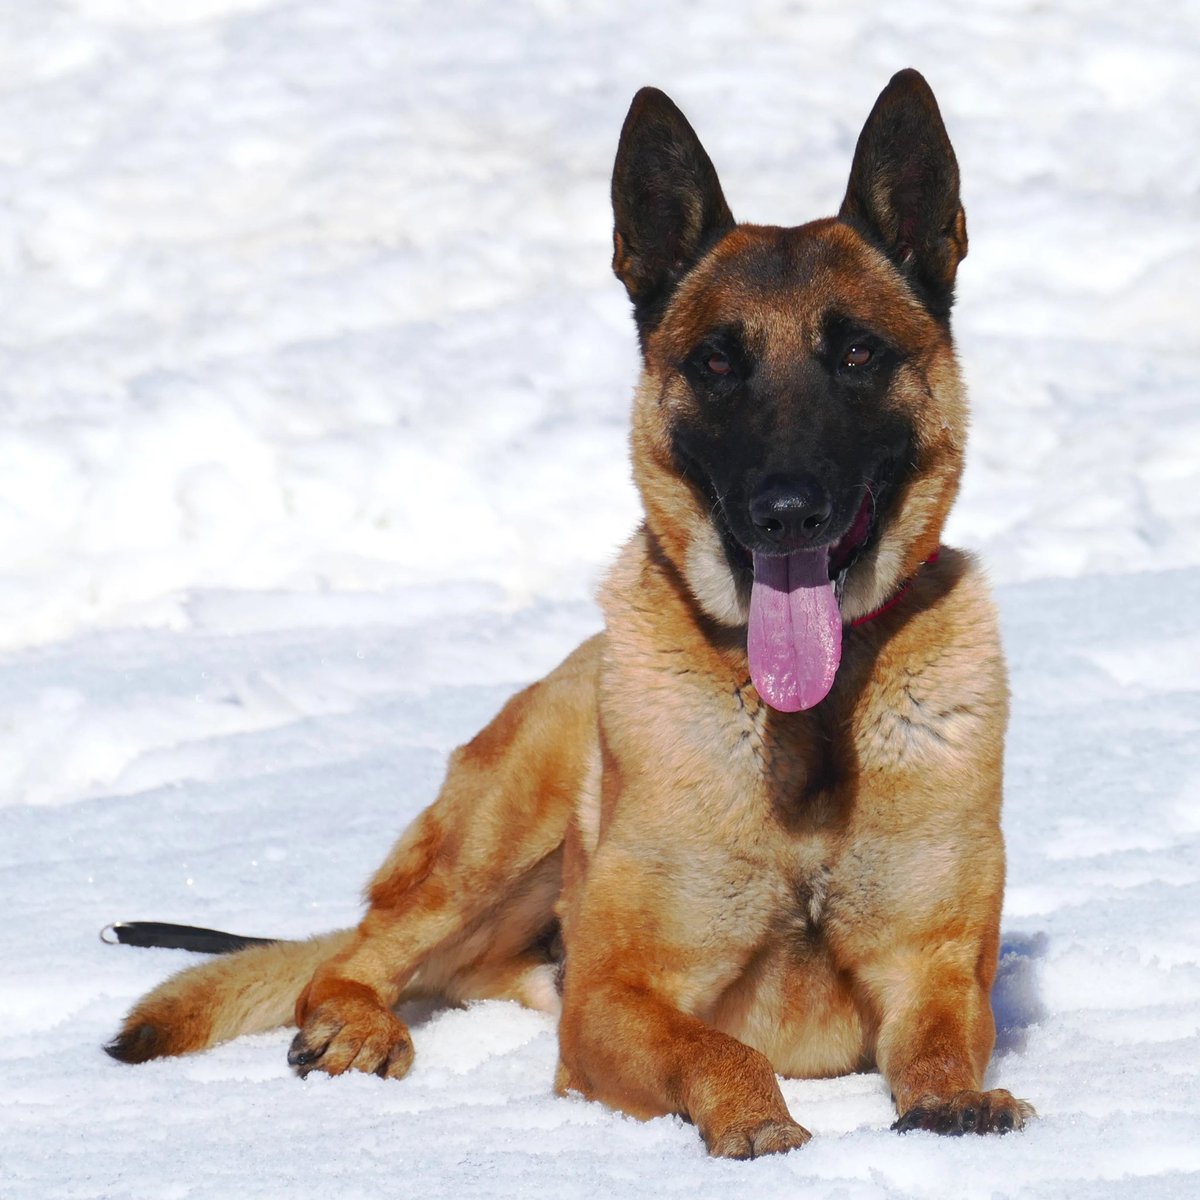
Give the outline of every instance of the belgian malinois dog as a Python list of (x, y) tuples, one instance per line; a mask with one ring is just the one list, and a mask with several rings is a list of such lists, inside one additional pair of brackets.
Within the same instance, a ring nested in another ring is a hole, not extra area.
[(622, 130), (613, 176), (614, 270), (631, 297), (643, 363), (632, 415), (632, 466), (646, 514), (600, 589), (605, 627), (546, 677), (515, 696), (480, 734), (453, 754), (440, 796), (405, 832), (368, 888), (369, 909), (359, 927), (303, 942), (253, 947), (180, 973), (136, 1004), (108, 1051), (127, 1063), (182, 1053), (296, 1020), (288, 1061), (299, 1073), (361, 1071), (398, 1079), (411, 1068), (414, 1044), (394, 1007), (409, 997), (506, 998), (561, 1015), (556, 1086), (640, 1117), (677, 1113), (694, 1123), (712, 1155), (743, 1158), (795, 1149), (810, 1138), (785, 1105), (776, 1076), (825, 1077), (877, 1067), (892, 1091), (900, 1130), (1001, 1132), (1023, 1126), (1033, 1108), (983, 1081), (995, 1035), (989, 995), (996, 969), (1005, 863), (999, 819), (1008, 692), (996, 618), (981, 571), (967, 554), (940, 545), (963, 463), (968, 414), (949, 327), (955, 275), (968, 244), (956, 160), (929, 85), (909, 69), (886, 86), (861, 131), (839, 215), (787, 229), (735, 223), (708, 155), (680, 110), (655, 88), (637, 93)]

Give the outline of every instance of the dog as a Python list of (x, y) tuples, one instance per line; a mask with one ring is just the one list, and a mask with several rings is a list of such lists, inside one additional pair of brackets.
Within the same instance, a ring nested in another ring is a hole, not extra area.
[(968, 245), (955, 156), (930, 87), (908, 69), (890, 80), (864, 124), (838, 215), (788, 229), (735, 223), (710, 159), (682, 112), (658, 89), (638, 92), (622, 128), (612, 181), (615, 272), (631, 298), (643, 364), (632, 416), (632, 463), (645, 514), (599, 591), (605, 629), (509, 702), (480, 734), (452, 754), (442, 791), (402, 836), (368, 888), (369, 908), (359, 927), (303, 942), (255, 946), (178, 974), (136, 1004), (107, 1052), (126, 1063), (200, 1050), (226, 1038), (296, 1022), (288, 1060), (300, 1075), (357, 1070), (399, 1080), (414, 1061), (411, 1034), (393, 1009), (408, 997), (507, 998), (560, 1016), (556, 1092), (579, 1094), (640, 1118), (677, 1113), (695, 1125), (711, 1155), (742, 1159), (791, 1150), (810, 1140), (783, 1100), (776, 1077), (828, 1077), (877, 1067), (893, 1093), (898, 1131), (1003, 1132), (1024, 1126), (1033, 1107), (983, 1082), (995, 1036), (989, 992), (996, 972), (1005, 863), (999, 819), (1008, 689), (995, 612), (978, 565), (940, 542), (963, 466), (968, 414), (949, 324), (956, 272)]

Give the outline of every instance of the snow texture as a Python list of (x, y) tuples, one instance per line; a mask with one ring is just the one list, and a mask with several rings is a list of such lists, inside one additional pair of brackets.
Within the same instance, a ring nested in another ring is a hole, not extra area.
[[(749, 1197), (1192, 1197), (1200, 1193), (1200, 302), (1200, 6), (1181, 0), (1145, 10), (1116, 0), (686, 3), (418, 0), (13, 0), (0, 8), (0, 867), (0, 1193), (5, 1197)], [(112, 919), (146, 917), (291, 937), (355, 922), (361, 885), (403, 825), (434, 795), (448, 750), (599, 623), (590, 596), (606, 561), (637, 519), (624, 442), (636, 347), (624, 295), (609, 273), (608, 175), (620, 121), (637, 86), (656, 82), (683, 105), (715, 158), (735, 214), (789, 225), (835, 209), (861, 122), (888, 76), (912, 64), (931, 79), (959, 154), (971, 236), (956, 324), (975, 411), (969, 471), (948, 539), (981, 551), (998, 586), (1015, 692), (1006, 801), (1009, 872), (992, 1083), (1034, 1101), (1042, 1118), (1020, 1137), (952, 1140), (891, 1133), (888, 1093), (877, 1075), (783, 1085), (794, 1114), (817, 1135), (802, 1152), (743, 1165), (706, 1159), (695, 1131), (674, 1118), (642, 1123), (550, 1093), (556, 1041), (550, 1019), (501, 1003), (414, 1014), (417, 1063), (407, 1081), (290, 1076), (283, 1030), (185, 1059), (124, 1068), (99, 1051), (132, 1000), (190, 957), (101, 945), (95, 931)]]

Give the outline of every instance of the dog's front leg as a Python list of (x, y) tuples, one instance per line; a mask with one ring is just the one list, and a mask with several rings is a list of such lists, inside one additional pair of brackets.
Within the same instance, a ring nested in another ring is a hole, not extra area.
[(600, 977), (571, 979), (570, 967), (560, 1032), (560, 1058), (555, 1087), (560, 1094), (575, 1091), (643, 1119), (675, 1112), (697, 1126), (710, 1155), (743, 1159), (791, 1150), (805, 1144), (812, 1135), (792, 1119), (778, 1086), (774, 1070), (764, 1055), (685, 1013), (647, 987)]
[[(705, 1021), (723, 993), (741, 977), (768, 929), (771, 907), (755, 889), (756, 864), (732, 863), (724, 844), (715, 852), (698, 840), (678, 837), (678, 826), (657, 822), (643, 796), (630, 797), (628, 821), (618, 820), (591, 863), (582, 895), (563, 917), (567, 945), (556, 1091), (577, 1092), (643, 1119), (673, 1113), (695, 1123), (711, 1155), (743, 1159), (790, 1150), (806, 1143), (811, 1135), (791, 1118), (771, 1065), (761, 1053)], [(743, 902), (731, 913), (728, 896), (740, 895)]]
[(898, 1116), (894, 1128), (901, 1132), (919, 1129), (948, 1134), (1001, 1133), (1020, 1128), (1035, 1114), (1032, 1106), (1003, 1089), (983, 1090), (983, 1079), (994, 1041), (994, 1021), (989, 998), (991, 970), (980, 970), (980, 943), (970, 940), (946, 943), (935, 948), (914, 946), (897, 949), (883, 958), (867, 973), (882, 1013), (875, 1058), (891, 1088)]

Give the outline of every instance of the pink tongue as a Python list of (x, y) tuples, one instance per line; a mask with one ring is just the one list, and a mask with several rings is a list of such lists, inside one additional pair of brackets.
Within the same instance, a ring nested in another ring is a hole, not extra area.
[(776, 710), (792, 712), (810, 709), (826, 697), (833, 684), (841, 656), (842, 624), (833, 584), (828, 575), (829, 547), (816, 550), (800, 551), (784, 556), (753, 555), (753, 578), (748, 630), (748, 652), (752, 680), (762, 699)]

